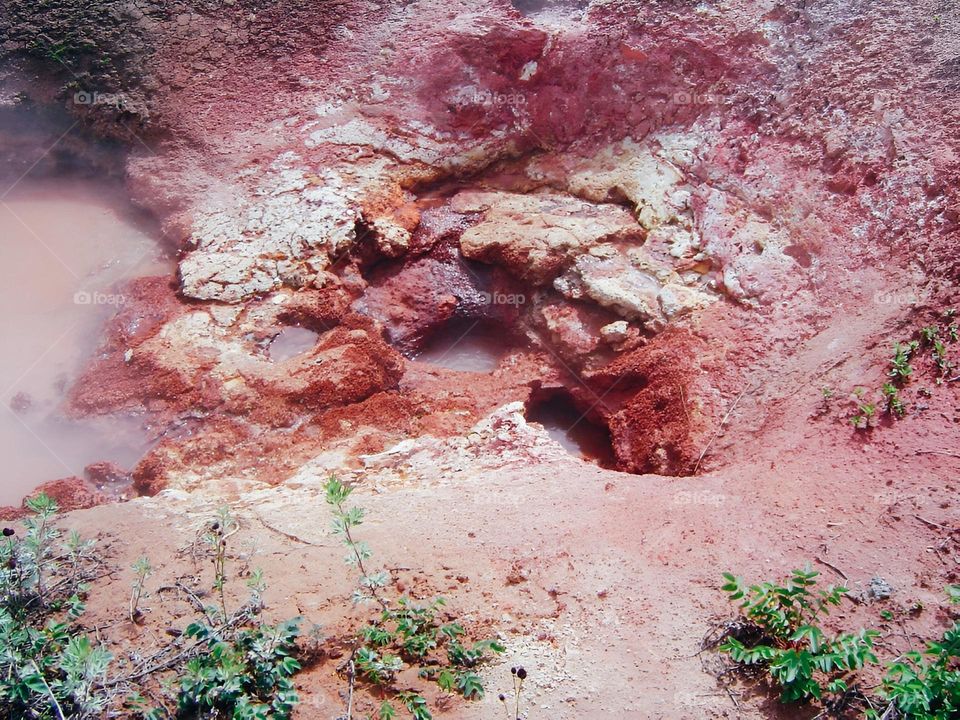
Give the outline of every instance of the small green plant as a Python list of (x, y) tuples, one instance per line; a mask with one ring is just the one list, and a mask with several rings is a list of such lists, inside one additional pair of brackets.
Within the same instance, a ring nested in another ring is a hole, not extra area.
[(730, 573), (725, 573), (722, 589), (732, 602), (737, 602), (745, 622), (737, 625), (737, 631), (729, 634), (718, 649), (739, 664), (763, 667), (781, 690), (781, 698), (785, 703), (823, 698), (825, 694), (843, 694), (850, 690), (851, 677), (866, 664), (878, 662), (873, 650), (876, 630), (862, 630), (857, 633), (845, 633), (830, 637), (818, 624), (821, 617), (840, 604), (847, 589), (838, 585), (819, 590), (816, 586), (819, 573), (808, 567), (802, 570), (794, 570), (789, 578), (781, 584), (767, 582), (749, 586)]
[(33, 516), (24, 521), (25, 532), (20, 538), (12, 528), (4, 528), (0, 542), (0, 716), (44, 720), (86, 720), (100, 717), (107, 704), (107, 696), (100, 691), (112, 657), (79, 631), (77, 619), (83, 614), (87, 580), (91, 578), (91, 544), (73, 533), (61, 544), (61, 534), (54, 524), (57, 507), (55, 502), (43, 493), (26, 502)]
[[(484, 690), (481, 678), (473, 669), (491, 653), (503, 653), (504, 647), (494, 640), (484, 640), (468, 645), (464, 643), (465, 629), (455, 620), (443, 622), (439, 616), (446, 603), (441, 597), (422, 604), (403, 596), (389, 600), (386, 592), (391, 577), (384, 570), (370, 572), (366, 566), (372, 555), (368, 546), (354, 537), (353, 530), (363, 523), (365, 514), (363, 508), (346, 506), (352, 490), (331, 476), (326, 487), (326, 499), (333, 513), (333, 530), (348, 550), (345, 562), (359, 572), (358, 586), (353, 595), (354, 603), (377, 603), (380, 611), (354, 637), (350, 657), (341, 669), (346, 675), (349, 684), (347, 720), (351, 720), (355, 685), (358, 680), (368, 682), (388, 697), (379, 703), (375, 716), (381, 720), (389, 720), (397, 715), (396, 703), (405, 708), (415, 720), (429, 720), (433, 717), (422, 693), (411, 689), (400, 690), (394, 686), (398, 674), (408, 669), (416, 669), (418, 678), (434, 682), (443, 693), (462, 695), (467, 700), (483, 698)], [(438, 654), (445, 652), (445, 662)]]
[(835, 396), (835, 392), (830, 388), (825, 386), (821, 388), (821, 404), (817, 414), (822, 415), (827, 414), (830, 410), (831, 402)]
[(300, 618), (294, 618), (274, 626), (259, 622), (265, 585), (261, 571), (255, 570), (248, 580), (249, 599), (232, 613), (228, 613), (226, 600), (228, 541), (241, 527), (228, 508), (221, 508), (201, 538), (209, 549), (213, 567), (213, 587), (219, 606), (202, 606), (201, 617), (187, 626), (182, 636), (194, 643), (185, 654), (187, 658), (177, 677), (173, 701), (174, 711), (162, 706), (146, 714), (148, 720), (208, 718), (231, 718), (235, 720), (288, 720), (299, 701), (292, 678), (302, 668), (296, 657)]
[(894, 346), (894, 355), (891, 361), (891, 368), (888, 374), (896, 384), (903, 384), (909, 381), (914, 371), (909, 361), (919, 345), (918, 341), (911, 341), (906, 343), (896, 343)]
[[(960, 715), (960, 623), (954, 622), (938, 642), (930, 642), (924, 652), (909, 651), (887, 666), (881, 692), (882, 697), (893, 705), (897, 714), (890, 716), (910, 720), (952, 720)], [(953, 603), (960, 601), (960, 586), (953, 585), (946, 588), (947, 593)], [(867, 713), (867, 717), (875, 720), (881, 716), (875, 711)]]
[(891, 383), (883, 383), (881, 391), (886, 401), (886, 408), (887, 412), (899, 418), (903, 417), (905, 413), (905, 407), (899, 394), (899, 389)]
[(132, 622), (137, 622), (141, 619), (142, 614), (139, 608), (139, 604), (145, 593), (145, 584), (147, 579), (152, 573), (152, 569), (148, 557), (142, 556), (133, 564), (132, 569), (134, 572), (134, 579), (131, 585), (131, 595), (129, 607), (129, 617)]
[(877, 408), (874, 403), (862, 403), (857, 404), (857, 410), (850, 420), (855, 429), (864, 430), (873, 426), (875, 422)]
[(946, 347), (944, 343), (937, 338), (932, 344), (932, 356), (940, 374), (941, 378), (950, 373), (954, 366), (947, 358)]
[(235, 720), (287, 720), (299, 700), (292, 679), (301, 667), (295, 656), (300, 618), (295, 618), (275, 626), (263, 624), (237, 630), (228, 626), (212, 627), (203, 622), (192, 623), (186, 629), (185, 636), (201, 643), (203, 651), (188, 661), (182, 674), (177, 701), (177, 717), (229, 717)]
[(228, 616), (227, 607), (225, 596), (227, 546), (229, 538), (239, 530), (239, 526), (227, 507), (223, 507), (218, 511), (216, 520), (211, 524), (209, 530), (204, 534), (203, 539), (213, 552), (214, 574), (214, 589), (217, 593), (220, 603), (219, 611), (221, 620), (225, 620)]

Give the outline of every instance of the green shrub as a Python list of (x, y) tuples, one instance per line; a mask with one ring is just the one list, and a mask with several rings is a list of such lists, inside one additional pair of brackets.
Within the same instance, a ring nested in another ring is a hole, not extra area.
[[(457, 693), (468, 699), (481, 699), (485, 693), (481, 679), (472, 669), (487, 658), (488, 653), (501, 653), (505, 648), (494, 640), (485, 640), (466, 646), (462, 640), (466, 630), (456, 621), (443, 623), (438, 614), (446, 602), (440, 597), (423, 604), (406, 597), (389, 599), (386, 592), (390, 576), (384, 571), (371, 572), (366, 568), (372, 554), (366, 544), (355, 539), (352, 531), (363, 522), (365, 512), (360, 506), (347, 508), (345, 504), (353, 490), (331, 476), (326, 489), (326, 499), (333, 512), (333, 529), (348, 549), (346, 563), (359, 571), (358, 586), (353, 596), (355, 603), (377, 603), (381, 610), (355, 636), (350, 657), (344, 667), (349, 684), (349, 694), (352, 700), (355, 681), (359, 679), (370, 683), (389, 696), (379, 704), (376, 716), (379, 720), (391, 720), (397, 712), (391, 699), (405, 707), (415, 720), (429, 720), (432, 716), (421, 692), (409, 689), (400, 690), (393, 685), (397, 674), (408, 668), (415, 668), (420, 679), (435, 682), (444, 693)], [(437, 655), (441, 648), (445, 653), (445, 662)]]
[[(910, 651), (888, 665), (881, 691), (883, 697), (893, 705), (904, 720), (952, 720), (960, 716), (960, 625), (955, 621), (938, 642), (930, 642), (924, 652)], [(960, 601), (960, 586), (948, 586), (947, 591), (954, 603)], [(868, 718), (878, 718), (878, 713), (868, 713)]]
[(218, 604), (202, 607), (201, 618), (186, 627), (183, 637), (195, 642), (186, 654), (187, 660), (179, 671), (173, 712), (164, 706), (145, 714), (148, 720), (159, 720), (173, 716), (185, 720), (199, 718), (243, 720), (288, 720), (299, 700), (292, 678), (302, 668), (296, 657), (300, 618), (294, 618), (274, 626), (259, 622), (265, 585), (260, 570), (255, 571), (246, 583), (251, 595), (248, 601), (232, 612), (228, 612), (226, 596), (228, 541), (239, 530), (239, 525), (227, 508), (222, 508), (201, 537), (208, 547), (213, 567), (212, 589)]
[[(878, 696), (869, 699), (856, 684), (857, 672), (867, 665), (878, 664), (873, 641), (880, 634), (873, 630), (842, 634), (829, 638), (817, 623), (819, 617), (840, 603), (846, 588), (832, 586), (824, 590), (815, 589), (818, 573), (808, 569), (795, 571), (783, 584), (765, 583), (746, 587), (740, 579), (726, 572), (723, 588), (731, 601), (738, 602), (744, 622), (731, 623), (724, 640), (717, 648), (743, 666), (761, 667), (780, 688), (783, 702), (799, 702), (824, 699), (827, 709), (816, 716), (821, 717), (844, 710), (846, 718), (854, 705), (862, 706), (864, 720), (955, 720), (960, 717), (960, 622), (955, 621), (939, 640), (928, 643), (924, 652), (909, 651), (884, 664), (884, 673)], [(960, 602), (960, 585), (947, 586), (947, 592), (952, 602)], [(880, 615), (889, 621), (895, 614), (886, 610)]]
[(883, 383), (881, 391), (886, 401), (886, 408), (887, 412), (892, 414), (899, 418), (903, 417), (905, 413), (905, 407), (899, 393), (899, 389), (891, 383)]
[(76, 621), (84, 613), (85, 581), (91, 578), (91, 544), (72, 533), (64, 544), (60, 542), (61, 533), (52, 523), (58, 507), (47, 495), (41, 494), (26, 501), (33, 515), (24, 522), (25, 532), (21, 538), (7, 528), (0, 543), (0, 716), (12, 718), (61, 719), (99, 718), (107, 703), (107, 697), (101, 690), (111, 659), (110, 654), (81, 633)]
[(913, 369), (909, 361), (920, 344), (916, 341), (910, 341), (906, 343), (895, 343), (894, 348), (894, 353), (891, 363), (891, 367), (888, 374), (896, 384), (903, 384), (908, 382), (913, 373)]
[(730, 634), (718, 649), (739, 664), (762, 666), (781, 690), (781, 698), (785, 703), (820, 699), (827, 693), (844, 693), (848, 690), (849, 674), (878, 661), (873, 650), (876, 631), (867, 630), (830, 637), (818, 624), (821, 617), (829, 613), (829, 608), (840, 604), (846, 588), (837, 585), (820, 590), (816, 586), (819, 573), (808, 568), (794, 571), (782, 584), (768, 582), (747, 586), (738, 578), (728, 573), (723, 574), (726, 581), (722, 587), (731, 601), (736, 601), (746, 622), (735, 634)]
[(238, 630), (213, 627), (201, 622), (190, 624), (184, 636), (202, 641), (203, 651), (187, 662), (181, 677), (177, 705), (179, 717), (228, 717), (234, 720), (286, 720), (299, 700), (291, 677), (301, 669), (300, 663), (293, 657), (299, 632), (299, 617), (274, 626), (262, 624)]

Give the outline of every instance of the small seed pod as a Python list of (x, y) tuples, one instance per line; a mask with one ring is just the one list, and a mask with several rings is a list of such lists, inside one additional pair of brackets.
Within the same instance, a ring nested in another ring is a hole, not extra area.
[(523, 667), (519, 667), (516, 674), (519, 679), (523, 680), (527, 677), (527, 673), (525, 669)]
[(518, 669), (517, 667), (511, 667), (511, 669), (510, 671), (513, 676), (517, 675)]
[(6, 528), (3, 528), (2, 533), (4, 537), (10, 537), (14, 535), (16, 531), (12, 528), (8, 527), (4, 527)]
[(505, 694), (501, 693), (498, 695), (498, 699), (502, 702), (506, 702), (506, 698)]

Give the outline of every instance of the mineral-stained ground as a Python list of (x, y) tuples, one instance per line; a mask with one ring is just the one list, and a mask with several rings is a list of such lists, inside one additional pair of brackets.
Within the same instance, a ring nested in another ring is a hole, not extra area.
[[(911, 631), (930, 634), (945, 623), (941, 587), (957, 578), (960, 370), (938, 368), (925, 348), (901, 394), (905, 417), (882, 412), (893, 343), (912, 339), (960, 303), (960, 8), (949, 3), (559, 1), (152, 1), (8, 0), (0, 14), (0, 155), (12, 172), (56, 172), (67, 161), (125, 178), (132, 201), (156, 217), (164, 243), (178, 254), (177, 275), (134, 280), (95, 357), (69, 393), (69, 414), (140, 414), (158, 429), (159, 441), (128, 474), (135, 500), (74, 511), (62, 523), (101, 538), (120, 569), (145, 552), (172, 578), (200, 523), (227, 501), (242, 520), (237, 564), (263, 567), (269, 616), (304, 615), (335, 640), (351, 628), (350, 578), (330, 529), (322, 488), (331, 472), (352, 483), (370, 518), (363, 534), (397, 584), (417, 596), (441, 594), (479, 627), (502, 635), (509, 650), (485, 670), (487, 700), (449, 703), (445, 718), (501, 718), (496, 693), (518, 661), (530, 670), (531, 718), (789, 717), (763, 689), (740, 688), (736, 705), (697, 657), (703, 635), (730, 611), (717, 587), (721, 571), (770, 578), (809, 561), (858, 590), (880, 575), (895, 588), (894, 602), (927, 606)], [(335, 718), (344, 704), (333, 640), (322, 660), (300, 675), (303, 718)], [(592, 458), (573, 457), (533, 420), (537, 407), (560, 402), (610, 446)], [(112, 618), (125, 603), (131, 577), (120, 570), (89, 599), (93, 621)], [(481, 372), (445, 366), (442, 351), (481, 336), (495, 366)], [(315, 332), (317, 342), (291, 357), (273, 358), (270, 344), (291, 326)], [(104, 499), (73, 478), (51, 487), (67, 507), (86, 507)], [(870, 427), (857, 430), (849, 420), (865, 402), (878, 406)], [(846, 625), (867, 622), (868, 608), (836, 616)], [(158, 609), (147, 622), (162, 631), (171, 611)], [(4, 123), (26, 115), (39, 120), (14, 132)], [(103, 632), (132, 642), (122, 625)], [(947, 348), (960, 367), (960, 344)]]

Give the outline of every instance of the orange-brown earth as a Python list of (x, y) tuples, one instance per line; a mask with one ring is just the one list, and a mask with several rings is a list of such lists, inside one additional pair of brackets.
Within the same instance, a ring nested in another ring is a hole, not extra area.
[[(878, 405), (894, 342), (911, 339), (957, 304), (958, 154), (957, 11), (929, 2), (894, 8), (740, 2), (721, 5), (617, 2), (559, 3), (262, 4), (240, 0), (222, 8), (207, 3), (97, 4), (128, 19), (91, 24), (91, 40), (113, 65), (70, 52), (34, 93), (37, 104), (65, 102), (91, 131), (129, 142), (127, 173), (132, 198), (155, 213), (180, 253), (178, 276), (134, 281), (94, 361), (72, 390), (70, 413), (146, 412), (162, 439), (130, 473), (140, 500), (72, 512), (62, 522), (103, 539), (116, 572), (93, 589), (87, 622), (120, 647), (148, 648), (189, 609), (163, 588), (194, 569), (184, 552), (216, 507), (227, 501), (242, 520), (229, 567), (234, 576), (259, 565), (268, 579), (268, 615), (301, 615), (323, 626), (325, 654), (300, 676), (303, 718), (337, 717), (345, 705), (334, 656), (356, 617), (347, 600), (352, 584), (329, 526), (321, 487), (331, 472), (353, 483), (370, 517), (362, 532), (400, 589), (420, 598), (442, 593), (476, 633), (500, 633), (507, 657), (483, 671), (491, 694), (480, 704), (452, 703), (445, 716), (495, 718), (514, 663), (530, 669), (528, 717), (769, 717), (783, 713), (763, 688), (737, 688), (738, 704), (703, 670), (698, 644), (714, 622), (731, 614), (716, 586), (722, 570), (769, 579), (809, 561), (858, 591), (879, 575), (896, 589), (885, 605), (848, 606), (833, 623), (878, 625), (880, 608), (924, 604), (907, 631), (927, 637), (948, 620), (940, 588), (957, 577), (955, 476), (960, 400), (955, 369), (940, 378), (926, 347), (917, 352), (903, 420), (881, 413), (876, 428), (851, 427), (858, 386)], [(616, 469), (604, 469), (569, 454), (523, 416), (523, 404), (562, 389), (586, 421), (609, 429)], [(28, 3), (13, 2), (3, 21), (14, 72), (4, 76), (5, 98), (26, 91), (39, 63), (26, 39), (39, 24), (56, 38), (65, 26)], [(492, 329), (504, 349), (494, 371), (467, 373), (416, 359), (428, 343)], [(130, 564), (144, 553), (156, 564), (144, 626), (109, 625), (125, 612)], [(274, 362), (269, 345), (289, 325), (317, 332), (316, 345), (297, 356)], [(125, 103), (69, 103), (75, 88), (125, 96)], [(907, 647), (897, 626), (882, 641), (891, 655)], [(948, 357), (960, 366), (960, 345), (948, 343)]]

